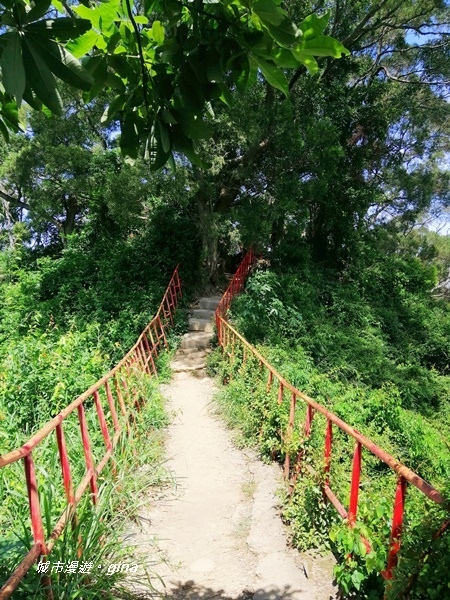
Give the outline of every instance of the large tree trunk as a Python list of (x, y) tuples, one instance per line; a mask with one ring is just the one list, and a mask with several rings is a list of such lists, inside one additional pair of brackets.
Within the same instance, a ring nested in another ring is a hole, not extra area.
[(215, 284), (219, 282), (220, 274), (219, 239), (218, 230), (216, 224), (216, 220), (211, 202), (204, 190), (199, 190), (196, 200), (199, 218), (199, 225), (202, 247), (202, 262), (204, 266), (208, 282)]

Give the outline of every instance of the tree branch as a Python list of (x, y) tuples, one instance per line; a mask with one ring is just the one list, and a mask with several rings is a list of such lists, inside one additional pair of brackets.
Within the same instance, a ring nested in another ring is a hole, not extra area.
[(1, 190), (0, 191), (0, 197), (4, 200), (8, 202), (18, 208), (21, 208), (26, 210), (30, 210), (30, 207), (28, 203), (23, 202), (23, 201), (8, 194)]

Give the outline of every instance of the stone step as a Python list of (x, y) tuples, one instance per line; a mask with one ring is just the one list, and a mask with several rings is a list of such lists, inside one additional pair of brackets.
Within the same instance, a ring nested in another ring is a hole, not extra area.
[(188, 356), (197, 354), (200, 352), (204, 352), (206, 355), (213, 351), (211, 350), (213, 349), (206, 347), (208, 348), (202, 348), (200, 351), (198, 347), (184, 348), (179, 347), (175, 356), (176, 358), (180, 355)]
[(214, 317), (215, 311), (211, 309), (196, 308), (191, 311), (191, 316), (195, 319), (205, 319), (212, 320)]
[(197, 351), (196, 353), (189, 355), (176, 355), (171, 363), (171, 367), (174, 372), (178, 373), (183, 372), (187, 372), (196, 371), (201, 369), (205, 369), (206, 365), (206, 359), (207, 353), (204, 351)]
[(213, 333), (200, 331), (201, 332), (189, 332), (182, 337), (180, 347), (181, 349), (202, 348), (208, 348), (213, 337)]
[(190, 331), (198, 331), (213, 332), (214, 324), (212, 320), (208, 319), (200, 319), (190, 318), (188, 322)]
[(199, 308), (204, 309), (212, 310), (215, 311), (222, 297), (218, 296), (211, 296), (213, 297), (208, 297), (200, 298), (198, 302)]

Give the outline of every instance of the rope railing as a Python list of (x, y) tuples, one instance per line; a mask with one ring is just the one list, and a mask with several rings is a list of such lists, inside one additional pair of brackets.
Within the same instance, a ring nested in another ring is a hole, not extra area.
[[(145, 328), (134, 345), (117, 365), (65, 408), (20, 447), (0, 456), (0, 469), (23, 459), (29, 508), (33, 545), (0, 590), (0, 600), (9, 598), (38, 558), (45, 561), (68, 523), (75, 517), (77, 506), (88, 487), (93, 505), (97, 505), (99, 493), (97, 481), (100, 474), (110, 459), (121, 435), (130, 432), (131, 406), (138, 407), (139, 403), (133, 397), (133, 391), (127, 385), (127, 378), (133, 369), (151, 376), (156, 375), (155, 361), (162, 345), (168, 346), (166, 332), (168, 325), (173, 323), (173, 316), (181, 293), (181, 284), (177, 265), (166, 289), (156, 315)], [(54, 430), (61, 471), (61, 478), (67, 503), (66, 507), (56, 523), (49, 538), (45, 537), (39, 497), (39, 486), (33, 452)], [(64, 421), (73, 413), (77, 415), (79, 424), (86, 468), (85, 473), (75, 490), (71, 471), (70, 458), (64, 435)], [(86, 402), (89, 398), (94, 400), (89, 408), (94, 407), (106, 451), (101, 459), (95, 464), (86, 417)], [(52, 599), (51, 581), (45, 574), (42, 579), (48, 597)], [(107, 420), (112, 424), (112, 432), (108, 426)]]
[[(357, 519), (359, 494), (362, 464), (362, 448), (366, 449), (396, 473), (397, 481), (394, 495), (391, 530), (386, 569), (381, 573), (387, 581), (393, 578), (393, 570), (397, 564), (404, 517), (407, 484), (412, 485), (436, 504), (443, 504), (444, 499), (440, 492), (414, 472), (365, 436), (320, 404), (293, 386), (227, 321), (227, 313), (234, 296), (241, 291), (250, 272), (255, 258), (254, 252), (249, 251), (243, 260), (217, 308), (215, 316), (219, 344), (232, 360), (235, 355), (236, 346), (241, 345), (244, 363), (250, 354), (258, 361), (261, 369), (267, 370), (267, 394), (272, 390), (274, 385), (278, 385), (277, 394), (278, 404), (289, 401), (289, 419), (284, 433), (285, 439), (291, 439), (295, 426), (299, 400), (306, 404), (306, 415), (302, 432), (305, 440), (310, 437), (315, 413), (324, 415), (326, 422), (324, 435), (323, 466), (323, 493), (350, 527), (354, 526)], [(332, 462), (333, 428), (337, 428), (355, 441), (354, 447), (351, 474), (350, 495), (347, 510), (330, 488), (330, 473)], [(299, 452), (295, 464), (291, 464), (290, 453), (286, 452), (284, 464), (284, 476), (293, 490), (300, 470), (303, 457)]]

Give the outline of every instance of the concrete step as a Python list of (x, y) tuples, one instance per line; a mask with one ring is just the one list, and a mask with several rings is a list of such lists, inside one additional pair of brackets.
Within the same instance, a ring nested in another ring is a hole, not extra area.
[(212, 349), (208, 347), (206, 348), (202, 348), (200, 351), (198, 347), (184, 348), (179, 347), (175, 356), (176, 359), (179, 355), (187, 356), (199, 354), (199, 352), (204, 352), (206, 355), (212, 352)]
[(201, 308), (199, 309), (193, 309), (191, 312), (191, 316), (195, 319), (205, 319), (212, 320), (214, 317), (215, 311), (211, 309), (205, 309)]
[(213, 321), (209, 319), (200, 319), (190, 318), (188, 322), (190, 331), (199, 331), (212, 332), (214, 325)]
[(201, 332), (189, 332), (183, 336), (181, 341), (180, 348), (184, 350), (185, 349), (198, 348), (208, 348), (213, 337), (213, 333), (209, 332), (199, 331)]
[(212, 310), (215, 311), (222, 297), (218, 296), (211, 296), (213, 297), (208, 297), (200, 298), (198, 302), (199, 308), (204, 309)]
[(185, 355), (179, 354), (175, 355), (174, 359), (171, 363), (171, 367), (173, 371), (177, 373), (184, 372), (188, 372), (200, 370), (206, 368), (206, 359), (207, 353), (204, 351), (196, 351), (198, 352), (189, 355)]

